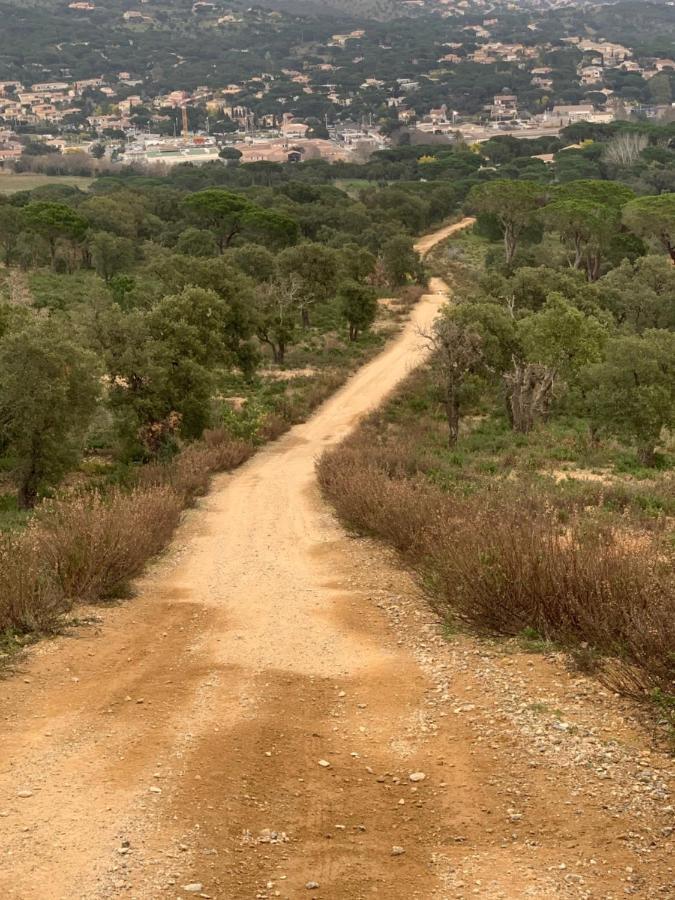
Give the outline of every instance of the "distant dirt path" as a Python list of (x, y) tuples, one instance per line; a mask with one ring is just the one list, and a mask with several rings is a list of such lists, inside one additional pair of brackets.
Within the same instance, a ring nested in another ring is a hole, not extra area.
[[(609, 738), (640, 747), (643, 737), (628, 730), (617, 712), (606, 740), (596, 739), (598, 688), (573, 682), (552, 663), (508, 658), (465, 639), (448, 645), (440, 638), (433, 616), (386, 550), (344, 534), (319, 496), (314, 475), (314, 458), (345, 435), (424, 356), (417, 330), (432, 321), (444, 295), (425, 295), (402, 334), (302, 425), (267, 447), (235, 473), (216, 478), (211, 494), (187, 518), (168, 557), (140, 582), (135, 601), (103, 612), (101, 627), (39, 645), (20, 674), (0, 684), (0, 894), (3, 900), (71, 900), (118, 897), (146, 900), (200, 896), (230, 900), (319, 897), (323, 900), (562, 897), (617, 897), (627, 891), (641, 897), (666, 897), (669, 880), (663, 840), (665, 766), (657, 755), (634, 764), (658, 773), (635, 792), (618, 755)], [(531, 673), (548, 704), (574, 706), (575, 738), (527, 719)], [(583, 789), (590, 765), (610, 774)], [(572, 692), (558, 697), (559, 680)]]

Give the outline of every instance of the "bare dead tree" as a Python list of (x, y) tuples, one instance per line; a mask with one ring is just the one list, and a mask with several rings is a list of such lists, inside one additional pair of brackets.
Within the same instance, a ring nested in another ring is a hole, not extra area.
[(556, 377), (556, 370), (539, 363), (531, 363), (513, 358), (513, 368), (503, 376), (506, 388), (507, 410), (513, 429), (522, 433), (528, 433), (537, 421), (545, 418), (548, 414), (553, 397), (553, 389)]
[(444, 404), (448, 426), (448, 446), (453, 447), (458, 440), (461, 409), (461, 391), (468, 377), (477, 372), (483, 360), (483, 339), (475, 330), (460, 324), (453, 319), (449, 312), (438, 316), (429, 332), (420, 332), (432, 352), (430, 364), (443, 392)]
[(283, 364), (287, 347), (293, 340), (298, 311), (301, 307), (302, 286), (299, 277), (293, 274), (288, 277), (276, 279), (272, 282), (259, 285), (256, 291), (256, 332), (259, 340), (270, 347), (275, 364)]
[(608, 162), (621, 167), (629, 167), (635, 164), (648, 143), (648, 138), (644, 135), (634, 132), (620, 133), (607, 143), (604, 153), (604, 158)]

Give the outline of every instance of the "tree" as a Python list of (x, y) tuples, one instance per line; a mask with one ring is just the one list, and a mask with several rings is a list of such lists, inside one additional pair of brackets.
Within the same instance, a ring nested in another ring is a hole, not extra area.
[(589, 281), (596, 281), (600, 275), (602, 259), (614, 248), (621, 237), (621, 208), (635, 197), (634, 191), (622, 184), (608, 181), (581, 179), (566, 183), (556, 190), (554, 201), (543, 209), (542, 218), (550, 229), (558, 231), (564, 243), (568, 243), (574, 254), (572, 264), (574, 268), (585, 267)]
[(253, 243), (248, 243), (231, 250), (228, 258), (232, 260), (237, 268), (245, 274), (259, 282), (272, 280), (277, 273), (277, 266), (275, 256), (264, 246)]
[(365, 248), (353, 243), (350, 243), (343, 246), (340, 251), (340, 265), (344, 273), (347, 278), (355, 281), (362, 282), (366, 280), (374, 271), (376, 263), (376, 257)]
[(623, 214), (623, 223), (636, 235), (646, 239), (653, 238), (659, 241), (675, 264), (675, 193), (656, 196), (647, 196), (633, 200), (624, 207)]
[(495, 216), (500, 224), (503, 234), (505, 253), (505, 261), (508, 267), (512, 264), (520, 239), (524, 231), (533, 224), (537, 210), (542, 202), (544, 190), (540, 185), (527, 181), (515, 181), (504, 179), (499, 179), (474, 186), (469, 193), (468, 204), (475, 212)]
[(296, 286), (299, 290), (298, 297), (303, 327), (308, 327), (310, 323), (309, 310), (314, 304), (326, 300), (335, 288), (338, 271), (338, 258), (335, 250), (314, 242), (306, 242), (284, 250), (277, 256), (277, 267), (280, 274), (286, 277), (295, 276)]
[(571, 247), (573, 254), (572, 267), (577, 269), (585, 265), (588, 281), (596, 281), (599, 277), (603, 253), (620, 226), (620, 212), (612, 206), (582, 200), (570, 199), (553, 202), (544, 208), (542, 215), (547, 226), (560, 234), (561, 239)]
[(297, 223), (288, 216), (259, 206), (243, 197), (219, 188), (211, 188), (189, 195), (184, 202), (187, 209), (191, 211), (200, 225), (204, 225), (213, 231), (221, 254), (230, 245), (234, 237), (242, 233), (265, 235), (270, 241), (282, 244), (292, 244), (297, 237), (298, 229)]
[(153, 237), (161, 230), (162, 224), (161, 219), (151, 211), (150, 204), (147, 198), (139, 193), (121, 189), (112, 194), (90, 196), (78, 206), (78, 213), (86, 219), (91, 229), (95, 231), (107, 231), (120, 236), (135, 239), (142, 237)]
[(597, 298), (597, 289), (588, 283), (581, 272), (571, 269), (563, 269), (559, 270), (544, 266), (533, 267), (520, 266), (510, 278), (505, 278), (496, 273), (490, 273), (480, 280), (481, 292), (494, 299), (516, 313), (527, 310), (536, 311), (542, 308), (550, 294), (556, 292), (561, 294), (579, 308), (589, 312)]
[(482, 376), (500, 376), (510, 366), (514, 354), (518, 352), (519, 345), (516, 322), (510, 311), (493, 302), (465, 302), (455, 306), (453, 316), (458, 325), (475, 331), (481, 337), (482, 359)]
[(424, 335), (432, 352), (431, 369), (438, 380), (441, 388), (448, 427), (448, 446), (453, 447), (458, 440), (462, 397), (463, 391), (471, 375), (475, 374), (483, 361), (483, 341), (477, 330), (470, 325), (463, 324), (456, 320), (452, 309), (448, 308), (433, 322), (432, 330)]
[(609, 271), (598, 284), (602, 294), (603, 305), (610, 310), (620, 325), (628, 325), (633, 330), (639, 333), (649, 328), (663, 328), (675, 330), (675, 268), (665, 256), (652, 254), (639, 258), (633, 263), (626, 259), (618, 266)]
[(636, 197), (633, 190), (625, 185), (618, 182), (606, 181), (595, 179), (580, 179), (568, 182), (557, 189), (555, 193), (555, 199), (561, 201), (574, 200), (585, 201), (614, 207), (619, 209)]
[(419, 279), (421, 272), (421, 263), (419, 255), (415, 250), (411, 239), (405, 235), (399, 235), (391, 238), (382, 245), (381, 257), (386, 279), (391, 287), (399, 287), (405, 284), (409, 275)]
[(112, 342), (107, 354), (111, 387), (110, 396), (124, 445), (132, 456), (150, 456), (169, 446), (177, 432), (190, 439), (198, 438), (210, 421), (215, 368), (227, 368), (237, 362), (238, 343), (231, 336), (233, 311), (229, 303), (215, 291), (197, 287), (186, 287), (179, 293), (164, 297), (148, 312), (135, 311), (122, 318), (114, 330)]
[(84, 437), (99, 395), (99, 381), (96, 358), (74, 342), (50, 320), (41, 319), (30, 323), (22, 330), (6, 334), (0, 343), (0, 427), (5, 444), (15, 461), (14, 474), (17, 484), (19, 505), (23, 508), (33, 507), (41, 491), (59, 482), (67, 471), (77, 464), (82, 451)]
[(214, 236), (212, 232), (206, 229), (202, 229), (195, 227), (188, 227), (180, 233), (176, 242), (176, 250), (180, 253), (191, 256), (198, 257), (212, 257), (218, 254), (219, 249)]
[(230, 313), (230, 307), (226, 300), (213, 290), (190, 286), (185, 288), (179, 293), (165, 297), (150, 310), (147, 320), (151, 334), (166, 347), (171, 366), (178, 365), (183, 359), (190, 359), (207, 368), (228, 363), (225, 339)]
[(23, 220), (22, 211), (18, 208), (8, 203), (2, 203), (0, 206), (0, 246), (2, 249), (3, 261), (8, 268), (14, 259), (19, 235), (23, 226)]
[(648, 146), (648, 136), (635, 132), (624, 132), (617, 135), (605, 145), (604, 155), (605, 161), (610, 163), (620, 168), (629, 168), (637, 163), (643, 150)]
[(270, 347), (275, 364), (283, 365), (287, 348), (294, 338), (298, 311), (300, 309), (302, 289), (297, 275), (291, 275), (258, 285), (255, 296), (256, 318), (256, 332), (260, 342)]
[(670, 76), (668, 72), (661, 72), (649, 79), (648, 86), (649, 92), (655, 104), (659, 105), (670, 106), (673, 100)]
[(87, 221), (73, 209), (65, 204), (42, 201), (28, 203), (23, 212), (24, 221), (27, 228), (45, 238), (49, 244), (51, 263), (55, 263), (57, 240), (62, 238), (74, 241), (81, 241), (85, 236), (87, 229)]
[[(178, 392), (171, 383), (171, 368), (166, 349), (151, 332), (147, 314), (135, 309), (130, 314), (118, 318), (113, 327), (105, 335), (109, 388), (109, 403), (115, 419), (123, 456), (133, 459), (147, 459), (157, 455), (160, 451), (174, 449), (176, 435), (182, 423), (182, 416), (173, 406), (173, 398)], [(188, 404), (193, 405), (196, 396), (205, 405), (210, 399), (209, 389), (198, 389), (204, 385), (193, 376), (206, 374), (201, 369), (197, 371), (192, 367), (193, 385), (186, 385), (185, 380), (178, 386)]]
[(367, 330), (374, 323), (377, 312), (377, 299), (374, 289), (354, 281), (345, 281), (340, 286), (337, 293), (337, 297), (341, 312), (348, 324), (350, 341), (356, 341), (360, 333)]
[(224, 146), (219, 152), (219, 157), (227, 161), (228, 165), (235, 165), (241, 158), (243, 154), (236, 147), (230, 146)]
[(520, 352), (513, 357), (512, 367), (504, 376), (507, 393), (507, 407), (513, 429), (522, 433), (528, 433), (537, 422), (547, 416), (554, 398), (554, 388), (559, 380), (574, 381), (582, 367), (600, 359), (606, 333), (602, 324), (592, 316), (587, 316), (558, 294), (553, 293), (539, 312), (527, 316), (517, 323)]
[(588, 410), (594, 422), (609, 433), (637, 443), (639, 461), (650, 467), (656, 463), (655, 449), (664, 427), (672, 428), (675, 421), (675, 332), (653, 329), (644, 332), (642, 336), (631, 335), (619, 336), (608, 342), (604, 361), (590, 367), (586, 373)]
[(108, 284), (115, 275), (128, 268), (133, 264), (135, 256), (135, 248), (131, 240), (102, 231), (95, 233), (89, 241), (89, 247), (93, 264), (97, 273)]

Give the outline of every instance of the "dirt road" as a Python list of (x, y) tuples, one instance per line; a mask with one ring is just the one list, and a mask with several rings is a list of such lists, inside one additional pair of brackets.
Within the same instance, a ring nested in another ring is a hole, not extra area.
[(211, 493), (186, 519), (169, 554), (143, 579), (133, 602), (103, 612), (98, 625), (38, 646), (18, 675), (0, 684), (0, 896), (6, 900), (130, 897), (145, 900), (196, 896), (226, 899), (319, 897), (325, 900), (464, 898), (671, 896), (668, 850), (668, 763), (655, 752), (644, 757), (645, 736), (627, 724), (626, 709), (591, 682), (568, 676), (558, 660), (513, 656), (463, 637), (447, 643), (412, 582), (383, 548), (345, 535), (318, 494), (313, 463), (324, 447), (335, 443), (403, 377), (424, 355), (416, 329), (430, 322), (444, 298), (438, 282), (416, 308), (404, 332), (305, 423), (263, 450), (236, 473), (217, 478)]

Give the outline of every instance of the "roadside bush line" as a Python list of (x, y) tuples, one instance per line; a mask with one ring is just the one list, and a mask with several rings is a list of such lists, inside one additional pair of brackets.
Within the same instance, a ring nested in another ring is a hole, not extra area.
[(353, 528), (389, 541), (424, 578), (433, 604), (446, 620), (460, 620), (477, 631), (515, 636), (527, 629), (595, 662), (602, 677), (615, 690), (641, 698), (653, 691), (672, 696), (675, 682), (675, 584), (672, 548), (655, 533), (636, 547), (623, 529), (592, 521), (578, 511), (562, 521), (544, 493), (517, 484), (491, 481), (469, 496), (448, 492), (437, 486), (413, 466), (411, 443), (403, 435), (398, 455), (396, 445), (378, 446), (367, 422), (340, 446), (325, 453), (316, 466), (321, 489), (343, 522)]

